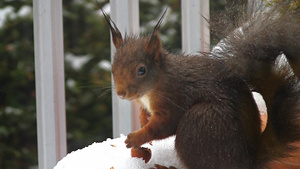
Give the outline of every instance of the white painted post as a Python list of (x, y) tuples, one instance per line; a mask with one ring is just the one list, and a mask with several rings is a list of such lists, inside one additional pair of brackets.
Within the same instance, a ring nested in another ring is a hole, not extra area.
[[(125, 32), (130, 33), (139, 33), (139, 5), (138, 0), (110, 0), (111, 10), (111, 17), (124, 37)], [(126, 135), (132, 131), (132, 103), (126, 100), (122, 100), (114, 93), (112, 94), (113, 106), (113, 137), (119, 137), (121, 133)], [(115, 49), (112, 43), (111, 44), (112, 62), (113, 60), (113, 56)], [(114, 82), (112, 85), (114, 86)]]
[(37, 117), (38, 147), (38, 153), (39, 169), (52, 169), (60, 159), (66, 155), (66, 133), (65, 110), (65, 96), (64, 73), (63, 44), (62, 8), (62, 0), (34, 0), (33, 3), (34, 27), (35, 55), (36, 90)]
[(182, 25), (182, 51), (186, 53), (195, 53), (200, 51), (203, 52), (209, 52), (210, 50), (210, 36), (209, 25), (206, 19), (209, 20), (209, 0), (181, 0)]

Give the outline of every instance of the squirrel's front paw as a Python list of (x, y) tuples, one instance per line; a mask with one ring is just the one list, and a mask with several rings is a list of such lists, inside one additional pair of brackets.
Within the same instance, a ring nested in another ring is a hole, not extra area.
[(141, 140), (138, 136), (136, 132), (128, 134), (127, 139), (125, 141), (126, 147), (129, 148), (133, 147), (136, 148), (140, 147), (142, 145)]

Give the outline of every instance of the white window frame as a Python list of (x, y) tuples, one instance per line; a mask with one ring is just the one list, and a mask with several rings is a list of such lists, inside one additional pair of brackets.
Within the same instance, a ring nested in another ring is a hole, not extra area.
[(63, 36), (62, 13), (62, 0), (34, 0), (33, 3), (34, 27), (35, 60), (36, 88), (37, 120), (38, 146), (38, 161), (40, 169), (48, 169), (53, 168), (60, 159), (65, 156), (67, 152), (66, 143), (66, 131), (65, 108), (65, 90), (64, 79)]

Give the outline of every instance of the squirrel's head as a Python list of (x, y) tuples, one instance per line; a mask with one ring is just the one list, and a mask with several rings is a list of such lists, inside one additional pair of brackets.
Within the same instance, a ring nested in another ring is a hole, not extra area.
[(136, 99), (140, 98), (148, 93), (154, 88), (157, 83), (158, 78), (161, 66), (163, 61), (162, 54), (161, 43), (158, 32), (160, 26), (164, 16), (166, 12), (166, 9), (162, 16), (157, 23), (151, 36), (149, 37), (127, 36), (123, 39), (122, 35), (118, 29), (113, 21), (109, 18), (105, 12), (103, 13), (108, 24), (111, 32), (114, 45), (116, 49), (116, 52), (113, 58), (112, 71), (116, 89), (117, 94), (120, 98), (129, 100)]

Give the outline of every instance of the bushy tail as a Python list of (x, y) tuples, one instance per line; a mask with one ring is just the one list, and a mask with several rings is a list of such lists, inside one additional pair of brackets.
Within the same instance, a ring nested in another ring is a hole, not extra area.
[(252, 18), (243, 28), (244, 33), (243, 34), (244, 43), (235, 44), (237, 48), (243, 45), (243, 51), (244, 57), (254, 58), (260, 61), (268, 62), (274, 62), (278, 56), (282, 53), (285, 55), (295, 74), (300, 78), (300, 10), (300, 0), (283, 0), (282, 2), (278, 2), (271, 5), (264, 5), (265, 10), (261, 10), (257, 14), (253, 14)]
[[(290, 144), (300, 140), (300, 83), (299, 79), (300, 75), (300, 0), (286, 0), (265, 8), (265, 10), (253, 15), (253, 19), (243, 27), (242, 36), (242, 43), (234, 44), (236, 48), (238, 48), (243, 51), (239, 57), (244, 57), (248, 60), (255, 60), (249, 63), (255, 64), (249, 66), (248, 72), (244, 72), (245, 78), (253, 88), (261, 93), (266, 101), (268, 112), (268, 120), (266, 129), (262, 134), (262, 143), (258, 153), (261, 161), (263, 163), (289, 156), (291, 152), (296, 149)], [(281, 59), (285, 56), (286, 59)]]
[(284, 0), (284, 1), (262, 6), (263, 10), (257, 10), (248, 21), (244, 23), (221, 41), (212, 51), (212, 55), (221, 59), (225, 59), (225, 63), (232, 73), (246, 80), (252, 89), (261, 93), (266, 102), (268, 114), (268, 120), (266, 129), (262, 134), (261, 141), (262, 143), (258, 153), (260, 163), (263, 164), (273, 160), (288, 156), (295, 148), (290, 145), (294, 142), (300, 140), (300, 41), (300, 0)]
[(265, 130), (262, 134), (262, 142), (259, 153), (260, 159), (263, 163), (274, 160), (278, 160), (281, 158), (290, 156), (290, 153), (297, 149), (290, 144), (300, 140), (300, 83), (298, 78), (292, 77), (286, 80), (288, 81), (278, 89), (270, 103), (268, 105), (268, 119), (267, 126)]

